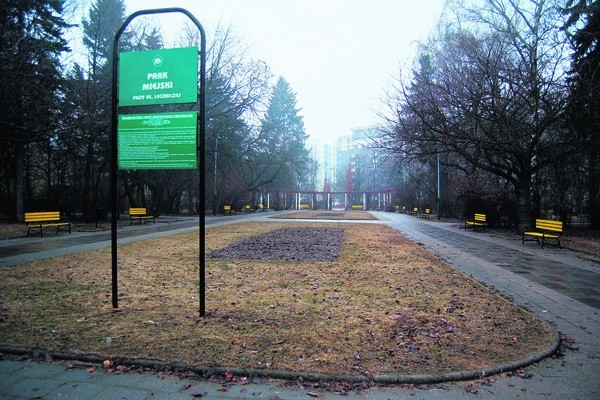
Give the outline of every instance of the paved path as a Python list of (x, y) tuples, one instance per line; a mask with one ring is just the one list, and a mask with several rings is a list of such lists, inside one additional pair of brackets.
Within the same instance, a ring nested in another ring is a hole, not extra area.
[[(342, 396), (309, 386), (292, 386), (287, 382), (264, 380), (224, 387), (219, 383), (152, 373), (108, 373), (99, 367), (90, 373), (84, 368), (69, 368), (64, 364), (8, 360), (0, 361), (0, 399), (105, 399), (185, 399), (201, 397), (207, 399), (314, 399), (316, 395), (323, 399), (537, 399), (600, 399), (600, 365), (599, 264), (583, 260), (570, 251), (551, 248), (541, 249), (534, 244), (502, 239), (485, 232), (466, 232), (456, 224), (421, 220), (404, 215), (385, 213), (373, 213), (384, 223), (397, 230), (466, 273), (514, 298), (517, 303), (529, 307), (533, 313), (553, 324), (561, 332), (574, 340), (578, 350), (565, 352), (564, 357), (547, 359), (527, 369), (526, 378), (499, 376), (495, 382), (477, 381), (415, 387), (376, 387)], [(35, 259), (110, 246), (110, 232), (78, 233), (54, 237), (13, 239), (0, 242), (0, 268)], [(197, 219), (165, 219), (160, 223), (138, 227), (121, 227), (119, 233), (120, 243), (197, 229)], [(244, 220), (269, 220), (275, 213), (258, 213), (242, 216), (207, 218), (207, 226), (234, 223)], [(478, 394), (470, 393), (477, 388)]]

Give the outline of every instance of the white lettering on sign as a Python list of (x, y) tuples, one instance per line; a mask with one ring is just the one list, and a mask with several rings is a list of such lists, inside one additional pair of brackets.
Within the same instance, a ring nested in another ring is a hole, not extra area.
[(155, 72), (153, 73), (148, 73), (147, 76), (147, 80), (159, 80), (168, 79), (168, 72)]
[(145, 91), (150, 90), (171, 89), (173, 88), (173, 82), (168, 81), (170, 82), (160, 82), (144, 83), (142, 86), (142, 90)]

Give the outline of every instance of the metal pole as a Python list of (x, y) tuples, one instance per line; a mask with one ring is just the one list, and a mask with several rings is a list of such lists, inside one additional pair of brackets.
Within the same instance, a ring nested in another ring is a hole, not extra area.
[[(205, 209), (205, 180), (203, 174), (199, 172), (199, 191), (201, 199), (201, 209), (199, 213), (199, 309), (199, 315), (204, 318), (206, 311), (206, 270), (205, 247), (205, 224), (206, 220)], [(206, 59), (206, 36), (204, 30), (198, 21), (193, 19), (201, 34), (200, 75), (200, 108), (199, 145), (198, 150), (199, 154), (199, 158), (204, 166), (205, 154), (206, 122)], [(205, 169), (202, 167), (201, 171)]]
[[(116, 33), (113, 41), (112, 90), (112, 98), (111, 145), (111, 165), (110, 170), (112, 191), (111, 196), (112, 213), (111, 218), (111, 247), (112, 255), (111, 259), (112, 285), (112, 302), (113, 308), (118, 308), (117, 228), (118, 204), (117, 182), (118, 164), (118, 137), (118, 74), (119, 40), (124, 31), (134, 18), (143, 15), (182, 12), (196, 25), (201, 35), (200, 68), (200, 92), (199, 101), (200, 107), (198, 120), (199, 126), (199, 139), (198, 152), (204, 165), (206, 122), (205, 118), (206, 110), (205, 100), (206, 94), (205, 81), (206, 37), (204, 29), (198, 20), (188, 11), (182, 8), (162, 8), (164, 9), (142, 10), (133, 13), (127, 18)], [(199, 176), (200, 208), (199, 212), (200, 228), (199, 250), (200, 254), (199, 282), (200, 290), (200, 316), (205, 316), (205, 201), (205, 184), (204, 177), (200, 172)]]
[(117, 189), (118, 157), (117, 150), (118, 108), (118, 69), (119, 51), (118, 44), (119, 38), (124, 28), (125, 24), (114, 38), (113, 47), (112, 86), (112, 101), (111, 136), (110, 140), (111, 150), (111, 164), (110, 168), (111, 194), (111, 260), (112, 308), (118, 308), (118, 264), (117, 243), (118, 238), (117, 233), (118, 199)]
[(437, 220), (441, 220), (440, 211), (441, 193), (440, 172), (440, 156), (438, 152), (437, 157), (437, 201), (436, 208), (437, 208), (436, 212), (437, 216)]
[(217, 216), (217, 164), (218, 150), (217, 152), (218, 146), (218, 136), (215, 131), (215, 138), (214, 159), (213, 181), (213, 216)]

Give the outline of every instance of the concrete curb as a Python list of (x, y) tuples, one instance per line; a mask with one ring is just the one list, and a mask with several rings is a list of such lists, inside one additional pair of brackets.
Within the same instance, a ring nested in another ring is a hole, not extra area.
[[(560, 336), (558, 331), (548, 323), (544, 321), (554, 332), (553, 342), (546, 348), (528, 357), (479, 370), (462, 371), (436, 374), (408, 375), (383, 374), (363, 375), (342, 375), (260, 369), (213, 367), (197, 366), (191, 367), (185, 364), (141, 359), (119, 358), (109, 358), (114, 365), (135, 366), (154, 368), (164, 368), (194, 372), (204, 376), (223, 375), (227, 372), (235, 376), (253, 376), (289, 380), (303, 379), (309, 381), (343, 381), (355, 383), (370, 382), (384, 384), (431, 384), (455, 381), (474, 380), (515, 370), (521, 369), (550, 356), (556, 352), (560, 344)], [(101, 364), (108, 358), (94, 355), (81, 355), (58, 352), (43, 352), (6, 346), (0, 346), (0, 353), (7, 354), (33, 356), (37, 354), (47, 354), (54, 359), (59, 360), (77, 361), (82, 363)]]

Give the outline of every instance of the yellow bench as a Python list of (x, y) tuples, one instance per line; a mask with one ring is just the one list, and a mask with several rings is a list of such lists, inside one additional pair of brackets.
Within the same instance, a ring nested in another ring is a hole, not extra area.
[(254, 211), (250, 204), (246, 204), (245, 207), (245, 212), (252, 212)]
[(67, 227), (70, 235), (71, 231), (71, 223), (68, 221), (61, 221), (60, 212), (26, 212), (24, 216), (25, 216), (25, 221), (27, 224), (28, 229), (27, 233), (27, 237), (29, 237), (31, 230), (39, 229), (40, 237), (43, 237), (43, 228), (49, 227), (56, 228), (57, 235), (61, 227)]
[(353, 210), (363, 210), (363, 205), (352, 205), (351, 208)]
[(418, 214), (418, 207), (414, 207), (412, 211), (409, 211), (409, 215), (412, 215), (417, 216)]
[[(525, 230), (522, 235), (522, 244), (527, 240), (530, 241), (536, 240), (543, 248), (545, 244), (556, 245), (561, 249), (560, 241), (560, 237), (563, 231), (563, 225), (562, 221), (558, 221), (541, 219), (536, 219), (535, 226), (535, 230)], [(552, 240), (556, 240), (556, 244), (548, 242), (548, 239)], [(531, 239), (526, 239), (526, 236), (531, 237)]]
[(152, 215), (148, 215), (147, 210), (146, 208), (131, 208), (129, 209), (130, 221), (130, 225), (132, 224), (134, 220), (137, 220), (141, 225), (142, 221), (145, 223), (149, 220), (152, 220), (153, 223), (155, 223), (155, 217)]
[(230, 214), (235, 213), (235, 210), (230, 207), (232, 206), (228, 205), (224, 205), (223, 208), (225, 214)]
[(426, 208), (425, 211), (420, 214), (419, 217), (423, 219), (429, 219), (430, 213), (431, 215), (431, 210), (428, 208)]
[(300, 204), (299, 208), (302, 209), (309, 209), (309, 205), (307, 204)]
[(485, 229), (487, 225), (487, 219), (486, 214), (483, 214), (478, 213), (474, 214), (474, 218), (471, 220), (467, 220), (465, 223), (465, 229), (468, 229), (470, 226), (474, 230), (478, 228)]

